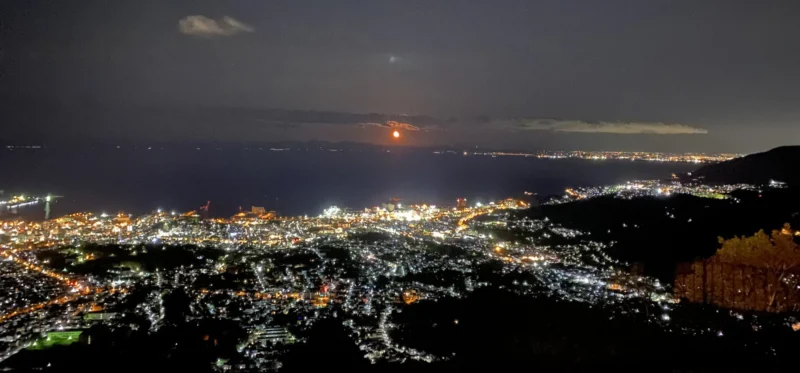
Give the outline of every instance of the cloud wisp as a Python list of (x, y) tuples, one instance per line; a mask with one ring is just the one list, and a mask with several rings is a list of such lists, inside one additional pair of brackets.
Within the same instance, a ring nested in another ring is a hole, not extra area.
[(179, 20), (178, 28), (181, 33), (192, 36), (209, 38), (231, 36), (243, 33), (255, 32), (253, 27), (231, 17), (225, 16), (218, 20), (213, 19), (202, 15), (190, 15)]
[(494, 119), (489, 117), (453, 118), (444, 119), (418, 115), (394, 115), (378, 113), (367, 114), (301, 110), (218, 109), (212, 112), (233, 117), (245, 115), (251, 119), (268, 125), (287, 124), (308, 124), (331, 125), (364, 129), (371, 128), (391, 129), (409, 131), (469, 131), (484, 132), (489, 131), (515, 133), (526, 131), (538, 131), (554, 133), (575, 134), (655, 135), (700, 135), (709, 133), (706, 129), (683, 124), (652, 122), (589, 121), (538, 118)]
[(504, 123), (496, 127), (514, 130), (532, 130), (573, 133), (630, 134), (671, 135), (701, 134), (707, 134), (708, 130), (681, 124), (673, 124), (653, 122), (589, 122), (577, 120), (531, 119), (524, 119), (523, 120), (501, 121)]

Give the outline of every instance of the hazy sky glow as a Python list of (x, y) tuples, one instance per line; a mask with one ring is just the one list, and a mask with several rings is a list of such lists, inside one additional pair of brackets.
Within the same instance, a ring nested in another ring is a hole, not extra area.
[(490, 1), (154, 1), (5, 1), (0, 12), (0, 85), (2, 140), (14, 141), (74, 139), (201, 140), (241, 141), (318, 140), (390, 143), (393, 129), (404, 131), (403, 145), (469, 145), (517, 149), (547, 148), (750, 152), (800, 141), (800, 47), (800, 5), (795, 1), (661, 0), (639, 1), (498, 0)]

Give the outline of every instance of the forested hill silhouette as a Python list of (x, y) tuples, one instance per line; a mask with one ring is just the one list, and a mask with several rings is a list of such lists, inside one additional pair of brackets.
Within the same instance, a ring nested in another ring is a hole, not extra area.
[(699, 178), (708, 183), (723, 183), (727, 184), (742, 183), (761, 184), (768, 183), (772, 180), (785, 182), (791, 185), (800, 185), (800, 174), (793, 169), (800, 163), (800, 146), (783, 146), (761, 153), (757, 153), (723, 162), (705, 166), (692, 173), (690, 178)]

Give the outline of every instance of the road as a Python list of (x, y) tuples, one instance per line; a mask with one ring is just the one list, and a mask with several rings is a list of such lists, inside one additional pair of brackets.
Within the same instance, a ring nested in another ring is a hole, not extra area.
[(83, 295), (89, 294), (95, 291), (90, 286), (81, 284), (70, 278), (48, 270), (34, 263), (25, 260), (15, 255), (11, 251), (7, 250), (0, 253), (3, 257), (12, 260), (26, 269), (31, 271), (38, 272), (44, 275), (58, 280), (66, 285), (72, 291), (64, 295), (39, 303), (25, 307), (16, 309), (0, 315), (0, 322), (3, 322), (11, 318), (39, 310), (51, 305), (67, 303), (76, 299)]

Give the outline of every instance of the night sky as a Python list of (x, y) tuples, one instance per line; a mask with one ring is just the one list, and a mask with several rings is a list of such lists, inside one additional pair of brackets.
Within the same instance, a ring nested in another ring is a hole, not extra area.
[[(632, 0), (353, 1), (346, 0), (238, 1), (85, 0), (73, 1), (3, 1), (0, 5), (0, 140), (10, 143), (88, 141), (259, 141), (306, 140), (349, 141), (419, 146), (438, 145), (474, 146), (514, 149), (578, 149), (753, 152), (800, 141), (800, 1)], [(403, 132), (400, 141), (390, 139), (394, 128)]]

